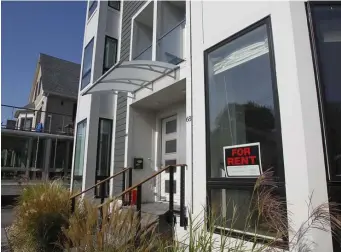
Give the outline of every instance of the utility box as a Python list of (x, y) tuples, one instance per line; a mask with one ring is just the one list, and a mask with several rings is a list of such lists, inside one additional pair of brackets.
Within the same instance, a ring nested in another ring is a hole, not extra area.
[(134, 158), (134, 163), (133, 161), (134, 167), (134, 169), (143, 169), (143, 158)]

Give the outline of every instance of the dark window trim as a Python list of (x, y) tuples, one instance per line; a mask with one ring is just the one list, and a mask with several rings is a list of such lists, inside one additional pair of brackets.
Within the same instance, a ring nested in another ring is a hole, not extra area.
[[(221, 41), (204, 51), (204, 65), (205, 99), (206, 147), (206, 187), (207, 193), (206, 201), (208, 214), (210, 210), (211, 200), (210, 193), (209, 193), (211, 189), (244, 188), (249, 188), (255, 186), (256, 179), (248, 178), (212, 178), (211, 175), (210, 133), (209, 99), (208, 92), (209, 94), (208, 80), (209, 82), (208, 73), (208, 54), (225, 45), (263, 25), (266, 25), (269, 49), (270, 71), (272, 82), (273, 96), (275, 113), (275, 126), (278, 130), (276, 136), (276, 141), (278, 145), (278, 153), (281, 154), (278, 158), (278, 167), (276, 170), (278, 176), (273, 178), (278, 184), (278, 192), (280, 196), (286, 198), (285, 183), (284, 162), (283, 160), (284, 156), (282, 143), (282, 139), (280, 115), (279, 98), (277, 86), (276, 70), (273, 39), (271, 21), (271, 17), (267, 16), (259, 21), (245, 28), (231, 36)], [(274, 246), (287, 247), (288, 245), (287, 239), (283, 236), (283, 240), (275, 243)], [(255, 235), (243, 234), (244, 239), (255, 242)], [(265, 243), (274, 240), (261, 237), (257, 237), (256, 242)], [(231, 237), (240, 237), (241, 233), (228, 231)], [(214, 232), (220, 234), (227, 232), (222, 229), (217, 227)], [(209, 227), (209, 222), (207, 227)]]
[(322, 81), (324, 75), (322, 71), (320, 71), (320, 67), (322, 64), (320, 55), (320, 51), (317, 43), (316, 36), (317, 32), (315, 28), (314, 15), (312, 11), (312, 7), (319, 6), (341, 5), (341, 3), (336, 1), (310, 1), (305, 3), (306, 8), (307, 22), (308, 27), (309, 31), (309, 36), (312, 56), (313, 60), (314, 74), (316, 86), (317, 96), (319, 111), (319, 115), (321, 127), (321, 132), (323, 144), (324, 156), (324, 160), (326, 171), (326, 178), (328, 182), (337, 181), (341, 182), (341, 176), (335, 176), (335, 167), (332, 167), (331, 162), (331, 157), (328, 150), (329, 141), (328, 140), (328, 126), (326, 123), (325, 110), (326, 102), (324, 89)]
[(118, 46), (118, 40), (116, 38), (106, 35), (105, 36), (104, 48), (103, 61), (103, 70), (102, 74), (103, 74), (109, 70), (111, 68), (107, 68), (105, 67), (105, 63), (106, 57), (105, 59), (106, 51), (106, 43), (108, 38), (114, 40), (116, 43), (116, 49), (115, 62), (113, 66), (117, 63)]
[(89, 75), (89, 74), (91, 75), (92, 67), (93, 55), (94, 57), (93, 53), (94, 49), (94, 44), (93, 44), (92, 49), (91, 66), (89, 70), (85, 72), (83, 72), (84, 68), (84, 58), (86, 50), (91, 43), (95, 43), (94, 42), (94, 38), (92, 38), (87, 44), (85, 48), (84, 49), (83, 57), (82, 68), (82, 76), (80, 84), (80, 91), (84, 89), (84, 88), (88, 86), (91, 81), (91, 76), (90, 77), (90, 82), (83, 86), (83, 79)]
[[(120, 11), (121, 3), (120, 1), (108, 1), (108, 5), (109, 7), (118, 11)], [(118, 2), (118, 8), (116, 8), (110, 5), (110, 2)]]
[[(97, 180), (101, 180), (105, 179), (110, 176), (111, 155), (112, 149), (113, 128), (113, 119), (106, 118), (102, 117), (99, 117), (98, 123), (98, 127), (97, 144), (96, 160), (95, 179), (95, 185), (97, 182)], [(100, 136), (100, 122), (103, 121), (109, 121), (110, 123), (111, 134), (110, 138), (109, 153), (110, 153), (109, 160), (109, 174), (106, 176), (102, 175), (98, 176), (97, 174), (99, 158), (99, 154)], [(95, 197), (97, 194), (97, 190), (93, 190), (95, 191)], [(108, 191), (106, 196), (109, 196), (109, 192)]]

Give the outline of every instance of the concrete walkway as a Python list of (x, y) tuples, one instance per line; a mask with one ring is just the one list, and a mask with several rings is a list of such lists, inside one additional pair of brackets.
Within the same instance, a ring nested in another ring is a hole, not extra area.
[(13, 209), (12, 207), (1, 208), (1, 251), (8, 252), (10, 251), (8, 247), (8, 243), (5, 231), (5, 227), (7, 227), (11, 225), (13, 221), (14, 216)]

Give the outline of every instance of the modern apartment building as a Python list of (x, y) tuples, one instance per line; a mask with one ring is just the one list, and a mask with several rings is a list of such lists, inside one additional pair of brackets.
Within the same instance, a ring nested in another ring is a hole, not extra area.
[[(286, 210), (292, 214), (291, 223), (296, 231), (308, 217), (309, 208), (330, 201), (341, 203), (341, 157), (341, 87), (340, 83), (341, 45), (341, 5), (337, 2), (296, 1), (292, 2), (172, 1), (89, 1), (85, 27), (81, 76), (79, 86), (76, 135), (73, 163), (73, 182), (81, 182), (83, 190), (127, 167), (137, 168), (137, 160), (143, 168), (133, 170), (133, 185), (168, 165), (185, 164), (185, 191), (180, 185), (181, 166), (177, 166), (171, 186), (168, 173), (162, 173), (158, 179), (142, 185), (142, 202), (170, 201), (170, 187), (174, 193), (172, 199), (176, 203), (184, 201), (187, 209), (195, 215), (203, 214), (203, 207), (227, 217), (234, 209), (226, 203), (233, 201), (241, 218), (231, 232), (236, 238), (245, 225), (245, 206), (249, 205), (256, 178), (262, 173), (271, 169), (278, 184), (277, 194), (286, 200)], [(340, 247), (330, 233), (315, 229), (307, 235), (309, 240), (314, 241), (315, 251), (340, 251)], [(121, 192), (122, 180), (112, 180), (107, 189), (111, 197)], [(218, 238), (221, 231), (232, 229), (228, 223), (216, 227)], [(178, 237), (188, 232), (180, 225), (176, 224)], [(271, 235), (265, 229), (262, 238), (271, 239)], [(306, 204), (311, 196), (311, 206)]]

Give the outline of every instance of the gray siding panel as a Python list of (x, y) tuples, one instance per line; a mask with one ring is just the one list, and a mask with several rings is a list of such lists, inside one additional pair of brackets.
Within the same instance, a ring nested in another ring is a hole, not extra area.
[[(127, 99), (127, 93), (118, 92), (117, 103), (116, 119), (115, 142), (115, 148), (114, 167), (115, 173), (121, 171), (124, 166), (125, 139), (126, 125)], [(145, 1), (123, 1), (123, 20), (122, 24), (121, 37), (120, 60), (125, 61), (129, 60), (130, 45), (131, 27), (131, 20), (134, 14), (144, 5)], [(122, 189), (122, 179), (115, 179), (114, 186), (114, 196), (120, 193)]]

